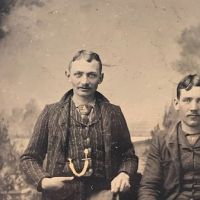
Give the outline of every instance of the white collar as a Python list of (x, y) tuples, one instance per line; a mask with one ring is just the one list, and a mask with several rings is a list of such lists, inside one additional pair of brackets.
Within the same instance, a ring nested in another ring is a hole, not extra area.
[[(72, 101), (73, 101), (76, 107), (76, 108), (81, 105), (85, 105), (84, 104), (76, 99), (75, 100), (72, 96)], [(95, 98), (93, 101), (86, 103), (92, 106), (93, 108), (95, 106), (96, 100)]]

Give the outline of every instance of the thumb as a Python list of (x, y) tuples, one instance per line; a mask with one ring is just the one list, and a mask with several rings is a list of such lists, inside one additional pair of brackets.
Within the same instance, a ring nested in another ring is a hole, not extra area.
[(60, 177), (60, 181), (65, 182), (65, 181), (69, 181), (74, 179), (74, 177)]

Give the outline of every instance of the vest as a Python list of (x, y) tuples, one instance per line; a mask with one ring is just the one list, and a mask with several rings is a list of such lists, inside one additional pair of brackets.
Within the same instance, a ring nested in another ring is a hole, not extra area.
[[(67, 158), (71, 158), (75, 167), (76, 171), (79, 172), (83, 169), (84, 163), (84, 149), (88, 149), (89, 152), (88, 157), (90, 157), (88, 170), (84, 176), (89, 177), (87, 176), (105, 178), (105, 161), (104, 163), (105, 152), (102, 131), (102, 123), (99, 106), (96, 104), (94, 108), (90, 122), (87, 124), (84, 123), (80, 114), (77, 110), (72, 100), (71, 102), (70, 111), (69, 125), (68, 146)], [(64, 173), (67, 175), (73, 175), (69, 166), (67, 162), (64, 169)]]

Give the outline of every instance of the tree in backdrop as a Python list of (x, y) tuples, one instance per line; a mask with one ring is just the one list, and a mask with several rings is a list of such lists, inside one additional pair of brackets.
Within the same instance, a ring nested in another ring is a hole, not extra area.
[(7, 17), (11, 12), (14, 7), (19, 7), (24, 6), (30, 8), (31, 10), (33, 6), (40, 7), (44, 6), (45, 5), (45, 1), (48, 1), (46, 0), (0, 0), (0, 40), (4, 38), (12, 29), (6, 25), (7, 24), (3, 22), (5, 22)]
[(171, 128), (177, 123), (178, 119), (178, 115), (175, 109), (174, 108), (173, 103), (171, 103), (170, 106), (165, 108), (165, 111), (163, 117), (162, 123), (162, 127), (161, 129), (158, 123), (151, 132), (151, 135), (153, 138), (154, 134), (155, 134), (161, 131), (162, 130), (168, 131)]
[(18, 155), (14, 145), (11, 144), (11, 141), (9, 135), (9, 124), (7, 120), (3, 114), (1, 112), (0, 117), (0, 139), (1, 137), (0, 144), (0, 192), (7, 192), (13, 190), (19, 190), (24, 187), (24, 184), (22, 180), (21, 173), (18, 166), (18, 161), (19, 155)]
[(0, 139), (1, 137), (0, 144), (0, 199), (21, 200), (27, 199), (31, 200), (35, 200), (40, 199), (40, 195), (33, 190), (32, 191), (25, 182), (21, 171), (19, 168), (19, 162), (20, 152), (17, 145), (13, 141), (17, 137), (19, 141), (23, 143), (23, 137), (30, 137), (34, 123), (40, 111), (39, 107), (35, 99), (31, 99), (23, 108), (14, 108), (10, 115), (5, 111), (0, 111)]

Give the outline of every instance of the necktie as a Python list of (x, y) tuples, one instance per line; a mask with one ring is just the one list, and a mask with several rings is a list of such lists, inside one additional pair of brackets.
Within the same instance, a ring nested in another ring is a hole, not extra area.
[(84, 123), (87, 124), (88, 124), (89, 120), (89, 115), (93, 107), (93, 106), (86, 104), (82, 105), (79, 105), (78, 107), (79, 113), (80, 113)]
[[(91, 147), (90, 140), (89, 131), (83, 131), (83, 135), (82, 133), (83, 138), (84, 142), (83, 140), (83, 145), (86, 151), (87, 149), (88, 153), (88, 155), (89, 161), (88, 159), (89, 164), (88, 168), (85, 174), (83, 175), (86, 176), (90, 176), (93, 172), (91, 161)], [(79, 105), (78, 108), (80, 115), (81, 113), (82, 120), (85, 125), (88, 125), (89, 121), (89, 114), (90, 114), (93, 107), (93, 106), (86, 104), (84, 105)]]

